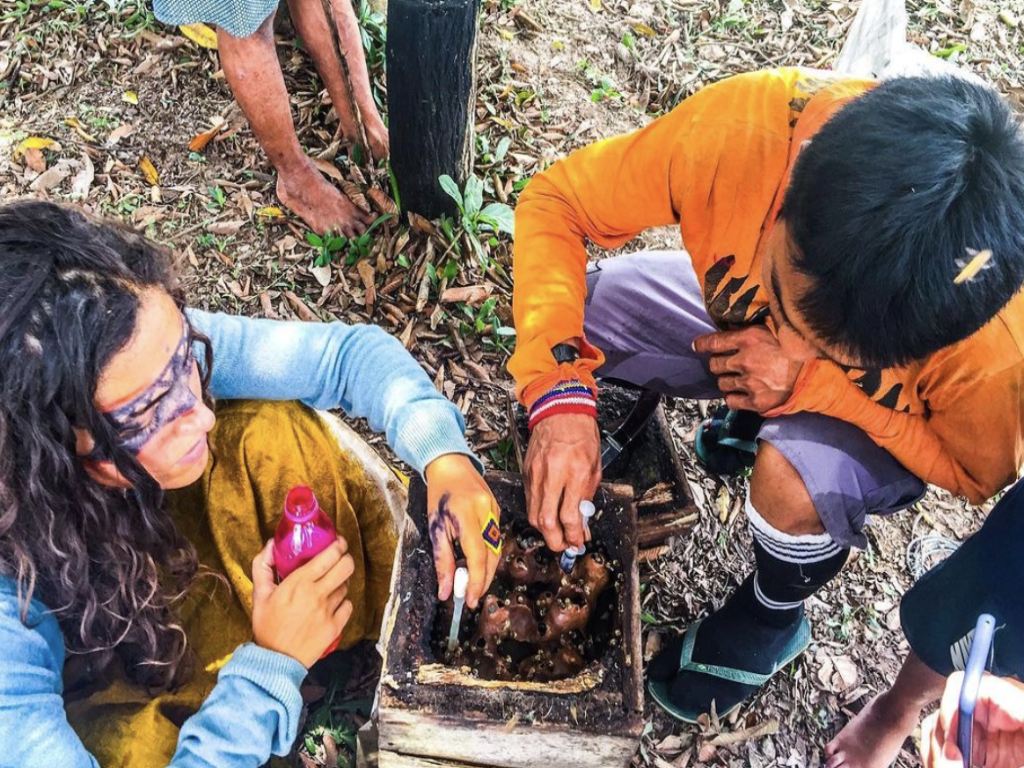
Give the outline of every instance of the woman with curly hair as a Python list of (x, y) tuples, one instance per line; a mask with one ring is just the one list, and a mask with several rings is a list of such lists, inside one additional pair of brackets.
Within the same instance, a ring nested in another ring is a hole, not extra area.
[[(302, 703), (298, 688), (309, 667), (340, 634), (342, 649), (377, 634), (383, 614), (403, 489), (369, 447), (341, 422), (313, 409), (341, 408), (385, 434), (396, 454), (425, 477), (435, 524), (439, 591), (446, 598), (454, 571), (453, 543), (458, 538), (472, 570), (468, 601), (475, 606), (498, 564), (478, 532), (492, 526), (499, 511), (463, 438), (463, 419), (397, 341), (376, 327), (258, 320), (186, 309), (165, 253), (133, 233), (52, 204), (26, 201), (0, 206), (0, 746), (0, 765), (35, 766), (260, 766), (273, 754), (286, 754), (296, 735)], [(300, 481), (311, 485), (340, 532), (336, 544), (276, 584), (270, 538), (287, 489)]]

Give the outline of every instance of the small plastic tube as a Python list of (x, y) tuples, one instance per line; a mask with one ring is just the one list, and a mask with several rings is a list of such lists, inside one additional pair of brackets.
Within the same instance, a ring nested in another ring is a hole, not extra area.
[(464, 567), (458, 567), (455, 572), (453, 589), (454, 603), (454, 610), (447, 645), (449, 652), (453, 652), (458, 644), (458, 637), (469, 578), (468, 570)]
[[(560, 558), (560, 566), (564, 573), (570, 573), (573, 569), (576, 559), (586, 553), (585, 543), (578, 548), (572, 547), (567, 547), (563, 552)], [(583, 518), (583, 526), (585, 534), (589, 534), (589, 520), (593, 517), (596, 512), (596, 508), (592, 501), (588, 500), (584, 500), (580, 502), (579, 509)]]

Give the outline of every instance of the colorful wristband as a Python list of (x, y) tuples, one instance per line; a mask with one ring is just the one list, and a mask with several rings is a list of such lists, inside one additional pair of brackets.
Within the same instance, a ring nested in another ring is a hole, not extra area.
[(531, 431), (538, 423), (544, 419), (557, 414), (574, 413), (587, 414), (597, 418), (597, 402), (596, 398), (589, 388), (578, 380), (570, 380), (561, 382), (536, 401), (530, 409), (528, 426)]

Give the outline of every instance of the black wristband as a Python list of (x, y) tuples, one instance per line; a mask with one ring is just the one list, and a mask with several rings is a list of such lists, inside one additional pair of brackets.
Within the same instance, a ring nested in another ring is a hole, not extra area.
[(572, 363), (579, 359), (580, 355), (578, 349), (569, 344), (561, 343), (552, 347), (551, 351), (554, 358), (558, 363)]

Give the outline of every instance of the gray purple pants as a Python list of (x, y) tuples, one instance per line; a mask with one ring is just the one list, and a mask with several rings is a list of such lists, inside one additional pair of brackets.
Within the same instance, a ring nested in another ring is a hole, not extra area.
[[(706, 359), (691, 350), (695, 337), (718, 331), (708, 314), (690, 256), (684, 251), (644, 251), (591, 263), (587, 273), (588, 295), (585, 310), (585, 332), (588, 340), (606, 354), (606, 362), (596, 373), (667, 394), (684, 398), (709, 399), (722, 397), (715, 379), (706, 366)], [(908, 507), (922, 497), (926, 485), (853, 425), (825, 416), (807, 413), (765, 420), (757, 440), (769, 442), (787, 458), (804, 482), (825, 529), (836, 543), (844, 547), (867, 545), (863, 530), (868, 514), (888, 514)]]

